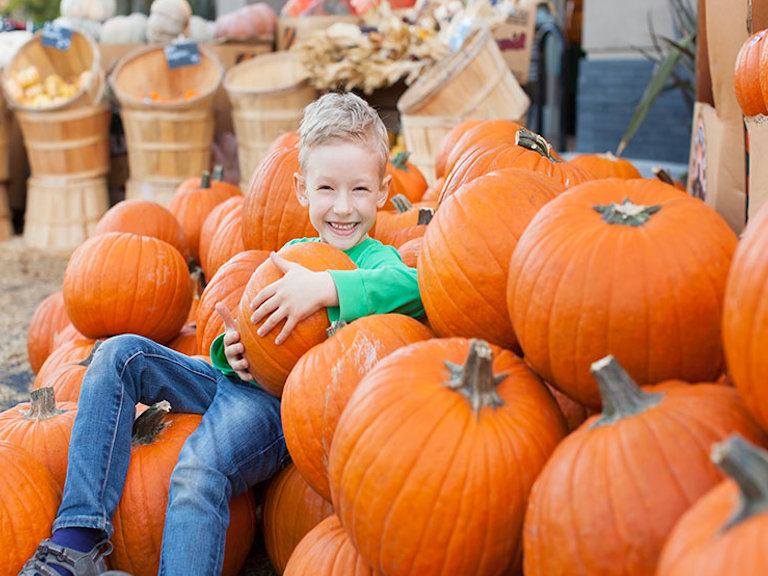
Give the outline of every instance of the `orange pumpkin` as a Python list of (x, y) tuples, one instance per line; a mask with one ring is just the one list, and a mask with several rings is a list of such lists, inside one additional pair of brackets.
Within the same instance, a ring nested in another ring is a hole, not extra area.
[(334, 509), (350, 538), (365, 561), (375, 569), (392, 576), (453, 574), (470, 575), (515, 573), (520, 568), (522, 523), (529, 492), (541, 468), (566, 432), (562, 414), (538, 377), (516, 355), (481, 341), (453, 338), (428, 340), (406, 346), (379, 362), (361, 381), (349, 401), (336, 428), (329, 461), (329, 475)]
[(408, 160), (409, 154), (407, 151), (399, 153), (389, 160), (386, 171), (387, 175), (391, 176), (389, 196), (390, 201), (395, 196), (402, 195), (412, 202), (418, 202), (421, 198), (428, 187), (428, 185), (425, 177), (419, 168)]
[(763, 60), (768, 64), (768, 50), (765, 50), (766, 36), (766, 30), (762, 30), (751, 35), (742, 45), (736, 57), (734, 73), (734, 87), (737, 101), (744, 115), (749, 117), (761, 114), (768, 114), (768, 108), (766, 104), (768, 95), (768, 74), (764, 69)]
[(71, 324), (67, 314), (62, 292), (58, 291), (45, 298), (37, 307), (31, 319), (27, 333), (27, 351), (29, 363), (33, 373), (37, 374), (41, 366), (54, 347), (55, 342), (61, 331)]
[(494, 141), (515, 144), (515, 135), (522, 125), (509, 120), (497, 119), (483, 121), (476, 125), (470, 126), (460, 135), (446, 157), (444, 176), (447, 177), (465, 153), (484, 141), (490, 142)]
[(196, 324), (193, 322), (184, 325), (178, 334), (172, 340), (167, 343), (167, 346), (172, 349), (187, 355), (193, 356), (199, 353), (197, 342), (197, 335)]
[(331, 499), (327, 467), (334, 432), (342, 412), (358, 383), (380, 360), (403, 346), (433, 337), (432, 331), (417, 320), (401, 314), (379, 314), (360, 318), (335, 330), (329, 339), (312, 348), (299, 359), (286, 380), (281, 405), (282, 421), (286, 444), (295, 465), (310, 486), (325, 499)]
[(412, 268), (417, 268), (417, 260), (423, 246), (424, 237), (423, 235), (411, 239), (405, 242), (398, 247), (398, 252), (406, 265)]
[(610, 152), (599, 154), (579, 154), (570, 159), (569, 163), (585, 169), (597, 178), (606, 178), (615, 177), (628, 179), (635, 178), (642, 178), (642, 175), (632, 162), (624, 158), (618, 157)]
[(267, 554), (273, 567), (278, 574), (283, 574), (289, 558), (299, 542), (314, 526), (333, 513), (332, 505), (313, 490), (307, 483), (294, 465), (290, 464), (276, 476), (270, 480), (265, 493), (262, 511), (263, 538)]
[(427, 228), (417, 264), (420, 294), (431, 326), (441, 337), (458, 336), (481, 338), (508, 349), (517, 349), (518, 345), (506, 307), (506, 289), (509, 272), (509, 261), (520, 236), (537, 211), (564, 189), (560, 183), (549, 177), (517, 168), (509, 168), (490, 173), (470, 181), (445, 201)]
[[(273, 263), (271, 259), (267, 259), (258, 267), (249, 280), (243, 293), (235, 319), (245, 350), (244, 356), (248, 360), (250, 373), (263, 389), (274, 396), (280, 397), (287, 376), (300, 357), (312, 347), (325, 340), (329, 322), (326, 309), (321, 309), (305, 319), (296, 326), (286, 341), (278, 345), (273, 342), (282, 329), (285, 322), (281, 323), (263, 337), (257, 335), (257, 330), (264, 322), (254, 325), (250, 320), (251, 313), (250, 303), (262, 288), (281, 278), (283, 274)], [(298, 263), (312, 271), (339, 270), (352, 270), (357, 268), (350, 258), (339, 249), (324, 243), (311, 241), (292, 244), (281, 249), (278, 253), (287, 260)]]
[(405, 242), (416, 237), (423, 236), (429, 223), (434, 215), (434, 208), (435, 202), (418, 202), (415, 206), (404, 196), (399, 194), (388, 200), (396, 208), (392, 210), (379, 210), (376, 221), (370, 232), (371, 237), (397, 248)]
[(267, 153), (270, 153), (273, 149), (283, 147), (297, 147), (299, 144), (299, 134), (297, 129), (285, 132), (273, 140), (270, 144)]
[(765, 351), (768, 344), (768, 260), (766, 250), (768, 239), (768, 204), (763, 206), (749, 222), (736, 249), (728, 276), (723, 308), (723, 343), (730, 379), (757, 420), (768, 429), (768, 392), (765, 385), (768, 374), (768, 358)]
[(74, 251), (66, 267), (62, 290), (68, 315), (76, 329), (89, 338), (100, 338), (123, 333), (133, 333), (164, 343), (174, 337), (184, 324), (190, 308), (193, 294), (187, 263), (177, 249), (166, 242), (155, 238), (127, 233), (110, 232), (89, 238)]
[(722, 218), (702, 202), (654, 179), (613, 179), (588, 182), (554, 198), (538, 212), (521, 236), (510, 260), (506, 300), (514, 329), (527, 361), (544, 379), (575, 400), (593, 409), (600, 409), (599, 393), (588, 368), (595, 359), (612, 353), (642, 386), (677, 377), (688, 382), (715, 381), (724, 369), (720, 327), (726, 276), (738, 239)]
[(77, 403), (68, 401), (56, 402), (54, 389), (47, 387), (30, 391), (30, 402), (22, 402), (0, 413), (0, 440), (7, 441), (18, 445), (26, 450), (47, 468), (62, 491), (66, 477), (69, 443), (73, 423), (77, 410)]
[(524, 573), (528, 576), (567, 574), (571, 576), (653, 576), (662, 546), (680, 516), (699, 498), (721, 481), (722, 475), (709, 459), (710, 446), (736, 431), (765, 446), (768, 437), (751, 417), (735, 390), (720, 385), (702, 384), (692, 386), (682, 382), (668, 381), (653, 389), (642, 391), (610, 355), (592, 366), (603, 398), (603, 413), (589, 419), (560, 443), (544, 467), (532, 490), (525, 519), (524, 548)]
[[(134, 424), (130, 463), (121, 500), (112, 520), (114, 531), (111, 541), (114, 547), (109, 559), (111, 569), (129, 572), (134, 576), (148, 576), (157, 574), (160, 559), (159, 555), (171, 476), (184, 442), (200, 423), (202, 416), (194, 414), (169, 413), (170, 404), (163, 401), (143, 411)], [(248, 490), (230, 501), (230, 522), (226, 535), (226, 547), (222, 575), (235, 576), (240, 571), (249, 553), (255, 534), (255, 503), (252, 491)]]
[(237, 253), (245, 251), (242, 232), (242, 210), (244, 202), (244, 195), (233, 197), (216, 206), (206, 218), (201, 229), (200, 240), (200, 264), (207, 279), (211, 279), (219, 267)]
[(101, 341), (80, 339), (64, 344), (56, 349), (43, 364), (33, 383), (33, 390), (44, 388), (52, 388), (60, 401), (69, 401), (74, 402), (78, 401), (83, 378)]
[(435, 159), (435, 174), (437, 179), (445, 176), (447, 172), (446, 167), (447, 160), (457, 143), (467, 131), (483, 123), (483, 120), (473, 119), (468, 119), (460, 122), (451, 128), (440, 141)]

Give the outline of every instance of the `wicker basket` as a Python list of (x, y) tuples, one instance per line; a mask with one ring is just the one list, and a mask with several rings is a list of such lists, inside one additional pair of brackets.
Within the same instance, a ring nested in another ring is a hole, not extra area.
[(485, 27), (472, 32), (461, 49), (438, 62), (406, 90), (398, 101), (402, 132), (405, 138), (407, 148), (411, 151), (410, 161), (419, 167), (431, 184), (435, 179), (435, 160), (441, 140), (456, 124), (468, 119), (509, 119), (523, 124), (530, 100), (507, 66), (490, 31)]
[[(157, 179), (179, 182), (210, 169), (214, 124), (213, 102), (222, 80), (224, 70), (217, 58), (204, 49), (200, 48), (201, 63), (170, 70), (168, 66), (163, 46), (141, 48), (126, 55), (118, 62), (109, 78), (110, 87), (119, 103), (126, 141), (130, 178), (136, 183)], [(144, 98), (154, 92), (162, 94), (172, 101), (166, 102), (154, 102)], [(179, 99), (190, 90), (196, 90), (199, 95), (185, 100)]]
[(247, 190), (252, 174), (265, 155), (270, 144), (284, 132), (298, 129), (304, 107), (317, 97), (317, 90), (310, 85), (307, 73), (291, 52), (284, 51), (261, 55), (235, 66), (228, 71), (224, 80), (224, 85), (232, 105), (233, 122), (238, 145), (238, 158), (241, 176), (241, 189)]
[[(86, 35), (73, 31), (69, 49), (64, 50), (42, 45), (42, 31), (39, 31), (20, 47), (3, 71), (3, 88), (8, 106), (16, 110), (25, 110), (31, 112), (61, 110), (97, 104), (104, 100), (105, 80), (100, 60), (100, 53), (96, 44)], [(58, 74), (63, 77), (77, 76), (86, 70), (91, 72), (89, 79), (80, 86), (78, 92), (68, 99), (41, 109), (21, 103), (10, 97), (6, 84), (17, 72), (30, 66), (36, 66), (41, 79), (53, 74)]]

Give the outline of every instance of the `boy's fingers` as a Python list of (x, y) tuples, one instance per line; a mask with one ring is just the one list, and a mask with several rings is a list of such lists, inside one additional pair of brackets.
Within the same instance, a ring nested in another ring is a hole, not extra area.
[(278, 267), (281, 271), (285, 273), (290, 267), (292, 263), (281, 256), (278, 253), (273, 251), (270, 255), (270, 258), (274, 265)]
[(236, 331), (235, 323), (233, 318), (228, 308), (220, 301), (215, 304), (215, 309), (221, 318), (224, 324), (225, 331)]

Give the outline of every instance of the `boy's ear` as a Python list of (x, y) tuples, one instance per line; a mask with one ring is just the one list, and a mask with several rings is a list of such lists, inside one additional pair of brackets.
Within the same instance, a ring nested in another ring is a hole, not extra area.
[(295, 172), (293, 176), (294, 182), (294, 187), (296, 192), (297, 198), (301, 206), (308, 206), (308, 198), (305, 185), (304, 180), (302, 176), (299, 172)]
[(382, 181), (378, 194), (376, 204), (378, 208), (382, 208), (386, 203), (388, 199), (391, 182), (392, 177), (391, 174), (387, 174)]

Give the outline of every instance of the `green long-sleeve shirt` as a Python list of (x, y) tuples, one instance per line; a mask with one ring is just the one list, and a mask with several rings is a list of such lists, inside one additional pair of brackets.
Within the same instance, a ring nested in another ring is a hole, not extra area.
[[(424, 312), (418, 286), (416, 270), (405, 265), (396, 249), (371, 238), (366, 238), (361, 243), (345, 252), (356, 265), (358, 269), (350, 270), (329, 270), (337, 289), (339, 306), (326, 308), (330, 322), (341, 320), (350, 322), (363, 316), (395, 312), (415, 317), (421, 316)], [(212, 342), (210, 353), (211, 361), (216, 368), (225, 374), (234, 374), (224, 354), (223, 333)], [(320, 238), (303, 238), (290, 241), (287, 245), (301, 242), (320, 241)]]

